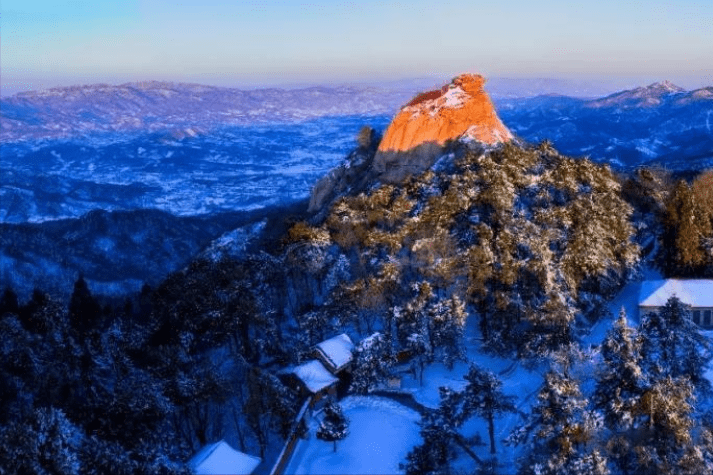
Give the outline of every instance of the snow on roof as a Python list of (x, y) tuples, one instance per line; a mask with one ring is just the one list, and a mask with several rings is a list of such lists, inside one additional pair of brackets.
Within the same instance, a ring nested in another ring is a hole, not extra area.
[(338, 378), (334, 377), (324, 366), (319, 360), (311, 360), (297, 367), (291, 372), (299, 378), (312, 393), (316, 393), (329, 386), (337, 382)]
[(261, 462), (260, 458), (243, 453), (234, 449), (222, 439), (220, 442), (208, 445), (202, 448), (188, 463), (189, 468), (197, 475), (244, 475), (251, 474)]
[(695, 279), (688, 279), (684, 280), (676, 279), (668, 279), (666, 280), (655, 280), (642, 282), (639, 300), (639, 305), (646, 307), (661, 307), (665, 305), (667, 301), (671, 296), (675, 295), (685, 304), (695, 307), (713, 307), (713, 280)]
[(337, 370), (341, 368), (352, 360), (353, 356), (354, 345), (348, 335), (344, 334), (341, 334), (317, 344), (316, 346), (332, 365)]

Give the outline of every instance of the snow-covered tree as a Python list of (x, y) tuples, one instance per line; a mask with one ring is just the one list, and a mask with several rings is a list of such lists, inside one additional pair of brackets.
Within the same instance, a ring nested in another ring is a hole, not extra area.
[(471, 363), (468, 373), (464, 377), (468, 383), (463, 391), (463, 409), (465, 418), (474, 415), (487, 420), (490, 445), (490, 454), (496, 454), (494, 431), (494, 422), (496, 417), (507, 412), (515, 412), (514, 397), (502, 393), (502, 382), (491, 372)]
[(258, 439), (261, 449), (261, 455), (264, 456), (264, 451), (267, 447), (269, 436), (271, 430), (280, 433), (283, 437), (287, 437), (297, 411), (296, 404), (296, 396), (293, 390), (286, 386), (275, 376), (266, 371), (253, 367), (248, 373), (248, 390), (249, 394), (243, 409), (247, 417), (248, 423)]
[[(572, 473), (573, 467), (604, 467), (599, 461), (602, 456), (595, 450), (589, 450), (588, 445), (595, 436), (601, 425), (601, 421), (597, 414), (587, 410), (588, 400), (582, 396), (578, 382), (561, 374), (550, 371), (545, 376), (545, 380), (538, 394), (538, 403), (533, 407), (526, 425), (515, 431), (508, 439), (508, 443), (521, 444), (532, 440), (531, 450), (527, 457), (520, 464), (520, 474), (538, 474), (563, 475)], [(589, 473), (585, 471), (579, 473)]]
[(463, 346), (464, 331), (467, 315), (463, 301), (457, 295), (453, 295), (448, 299), (439, 301), (429, 306), (428, 311), (430, 320), (431, 334), (431, 345), (437, 355), (441, 355), (443, 363), (451, 370), (456, 361), (465, 359), (465, 352)]
[(706, 254), (703, 244), (705, 238), (711, 237), (711, 221), (709, 213), (706, 213), (701, 205), (700, 200), (685, 180), (680, 180), (677, 184), (667, 200), (664, 221), (664, 229), (662, 250), (665, 263), (671, 272), (681, 273), (695, 271), (711, 260)]
[(633, 449), (635, 456), (634, 462), (638, 473), (665, 473), (669, 474), (700, 473), (709, 473), (712, 467), (708, 465), (706, 470), (690, 472), (684, 469), (684, 465), (701, 468), (706, 465), (702, 452), (695, 442), (693, 430), (696, 422), (692, 419), (694, 396), (693, 398), (694, 386), (684, 377), (673, 379), (668, 376), (656, 381), (645, 391), (640, 400), (638, 408), (640, 419), (638, 431)]
[(395, 361), (391, 353), (391, 345), (384, 335), (378, 332), (360, 341), (356, 347), (350, 391), (360, 394), (365, 394), (382, 384), (389, 375), (392, 367)]
[[(415, 447), (407, 456), (407, 463), (402, 466), (408, 474), (419, 474), (423, 473), (440, 474), (450, 473), (450, 462), (462, 451), (477, 463), (483, 473), (487, 473), (488, 467), (492, 468), (497, 465), (495, 460), (483, 460), (471, 449), (473, 444), (482, 445), (479, 435), (472, 439), (466, 439), (459, 431), (463, 424), (478, 412), (472, 405), (480, 405), (480, 401), (476, 401), (472, 394), (468, 394), (468, 389), (459, 392), (447, 387), (439, 387), (440, 401), (438, 408), (426, 411), (422, 416), (420, 433), (424, 443)], [(509, 398), (504, 395), (505, 405), (509, 404)]]
[(613, 327), (608, 333), (601, 346), (602, 363), (597, 376), (597, 383), (593, 399), (595, 406), (603, 412), (606, 423), (615, 432), (622, 430), (630, 429), (634, 421), (637, 403), (647, 384), (647, 378), (641, 367), (641, 359), (640, 352), (641, 344), (636, 330), (628, 325), (625, 311), (622, 307), (618, 318)]
[(327, 313), (319, 310), (312, 310), (300, 316), (296, 319), (300, 329), (300, 335), (304, 348), (308, 348), (309, 350), (317, 343), (325, 339), (326, 334), (331, 330)]
[(335, 453), (337, 449), (337, 441), (342, 440), (348, 435), (348, 426), (349, 422), (344, 414), (340, 405), (330, 399), (324, 408), (324, 417), (316, 434), (317, 438), (329, 442), (333, 442), (333, 449)]
[(69, 306), (69, 320), (72, 327), (82, 337), (91, 329), (98, 325), (101, 314), (101, 307), (92, 295), (84, 278), (81, 275), (75, 283)]
[(429, 410), (422, 415), (420, 434), (423, 440), (422, 444), (415, 447), (406, 457), (407, 462), (402, 466), (407, 475), (426, 474), (445, 474), (450, 473), (450, 461), (456, 456), (455, 444), (457, 440), (461, 440), (458, 430), (463, 421), (462, 417), (463, 409), (463, 399), (462, 394), (447, 387), (439, 387), (440, 403), (437, 409)]
[(63, 411), (52, 407), (35, 410), (23, 419), (0, 426), (0, 475), (18, 474), (39, 475), (51, 474), (66, 475), (80, 474), (79, 452), (85, 435), (76, 425), (69, 421)]
[(406, 463), (399, 466), (405, 471), (406, 475), (419, 475), (424, 474), (437, 475), (450, 473), (450, 461), (454, 455), (454, 450), (452, 444), (452, 434), (435, 411), (424, 415), (422, 420), (420, 434), (424, 443), (414, 447), (406, 456)]
[(674, 378), (685, 377), (689, 379), (696, 389), (704, 394), (708, 394), (711, 389), (711, 384), (705, 376), (705, 372), (713, 356), (713, 346), (709, 338), (701, 335), (699, 329), (692, 321), (690, 307), (686, 305), (676, 296), (672, 296), (659, 311), (646, 314), (641, 320), (640, 329), (642, 340), (641, 352), (643, 359), (643, 366), (648, 374), (657, 377), (670, 376)]
[(431, 324), (427, 311), (428, 302), (433, 296), (432, 288), (426, 281), (412, 285), (412, 289), (416, 295), (403, 307), (393, 307), (393, 319), (395, 323), (399, 343), (410, 352), (414, 375), (418, 375), (421, 386), (423, 383), (423, 373), (426, 363), (432, 360), (434, 349), (431, 344), (430, 331)]
[(7, 314), (12, 314), (17, 315), (19, 310), (18, 298), (16, 293), (9, 287), (6, 287), (0, 299), (0, 319)]

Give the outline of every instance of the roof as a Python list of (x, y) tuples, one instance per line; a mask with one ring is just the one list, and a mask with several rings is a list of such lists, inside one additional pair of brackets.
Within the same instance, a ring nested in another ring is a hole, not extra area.
[(670, 279), (666, 280), (655, 280), (642, 282), (639, 300), (639, 306), (650, 307), (660, 307), (664, 306), (669, 298), (674, 295), (678, 297), (683, 303), (695, 307), (713, 307), (713, 280), (697, 279)]
[(294, 374), (302, 381), (310, 392), (316, 393), (329, 386), (339, 381), (332, 373), (327, 370), (321, 362), (317, 360), (311, 360), (297, 367), (291, 372)]
[(317, 344), (316, 346), (321, 353), (325, 356), (328, 361), (337, 371), (353, 360), (353, 356), (354, 344), (347, 334), (341, 334)]
[(261, 462), (260, 458), (243, 453), (234, 449), (227, 443), (223, 439), (219, 442), (208, 445), (202, 448), (188, 463), (189, 468), (197, 475), (244, 475), (251, 474)]

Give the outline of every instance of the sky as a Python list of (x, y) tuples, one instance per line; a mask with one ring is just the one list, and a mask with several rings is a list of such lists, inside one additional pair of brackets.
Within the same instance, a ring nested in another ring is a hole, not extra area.
[(640, 84), (667, 79), (689, 88), (713, 85), (713, 0), (647, 1), (603, 0), (584, 3), (571, 0), (431, 1), (341, 1), (159, 0), (2, 0), (0, 4), (0, 84), (3, 95), (64, 85), (100, 83), (116, 84), (141, 80), (163, 80), (240, 87), (250, 87), (365, 82), (431, 77), (447, 79), (464, 71), (483, 73), (486, 77), (599, 79), (617, 78)]

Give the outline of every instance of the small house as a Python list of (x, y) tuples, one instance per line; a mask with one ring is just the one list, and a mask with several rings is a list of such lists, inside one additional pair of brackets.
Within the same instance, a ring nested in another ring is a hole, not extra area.
[(336, 396), (336, 387), (340, 380), (335, 376), (318, 360), (314, 359), (309, 361), (294, 368), (290, 372), (300, 383), (301, 389), (304, 394), (311, 396), (311, 408), (326, 395)]
[(315, 346), (315, 355), (331, 373), (335, 375), (346, 369), (349, 370), (353, 361), (353, 353), (355, 346), (347, 334), (341, 334), (319, 343)]
[(188, 466), (195, 475), (245, 475), (252, 474), (256, 469), (262, 460), (259, 458), (236, 450), (223, 440), (219, 442), (205, 446), (188, 462)]
[(655, 280), (642, 282), (639, 301), (639, 315), (657, 311), (666, 304), (670, 297), (675, 296), (685, 304), (691, 306), (691, 316), (694, 323), (703, 327), (709, 328), (713, 327), (713, 280), (699, 279), (668, 279), (664, 280)]

